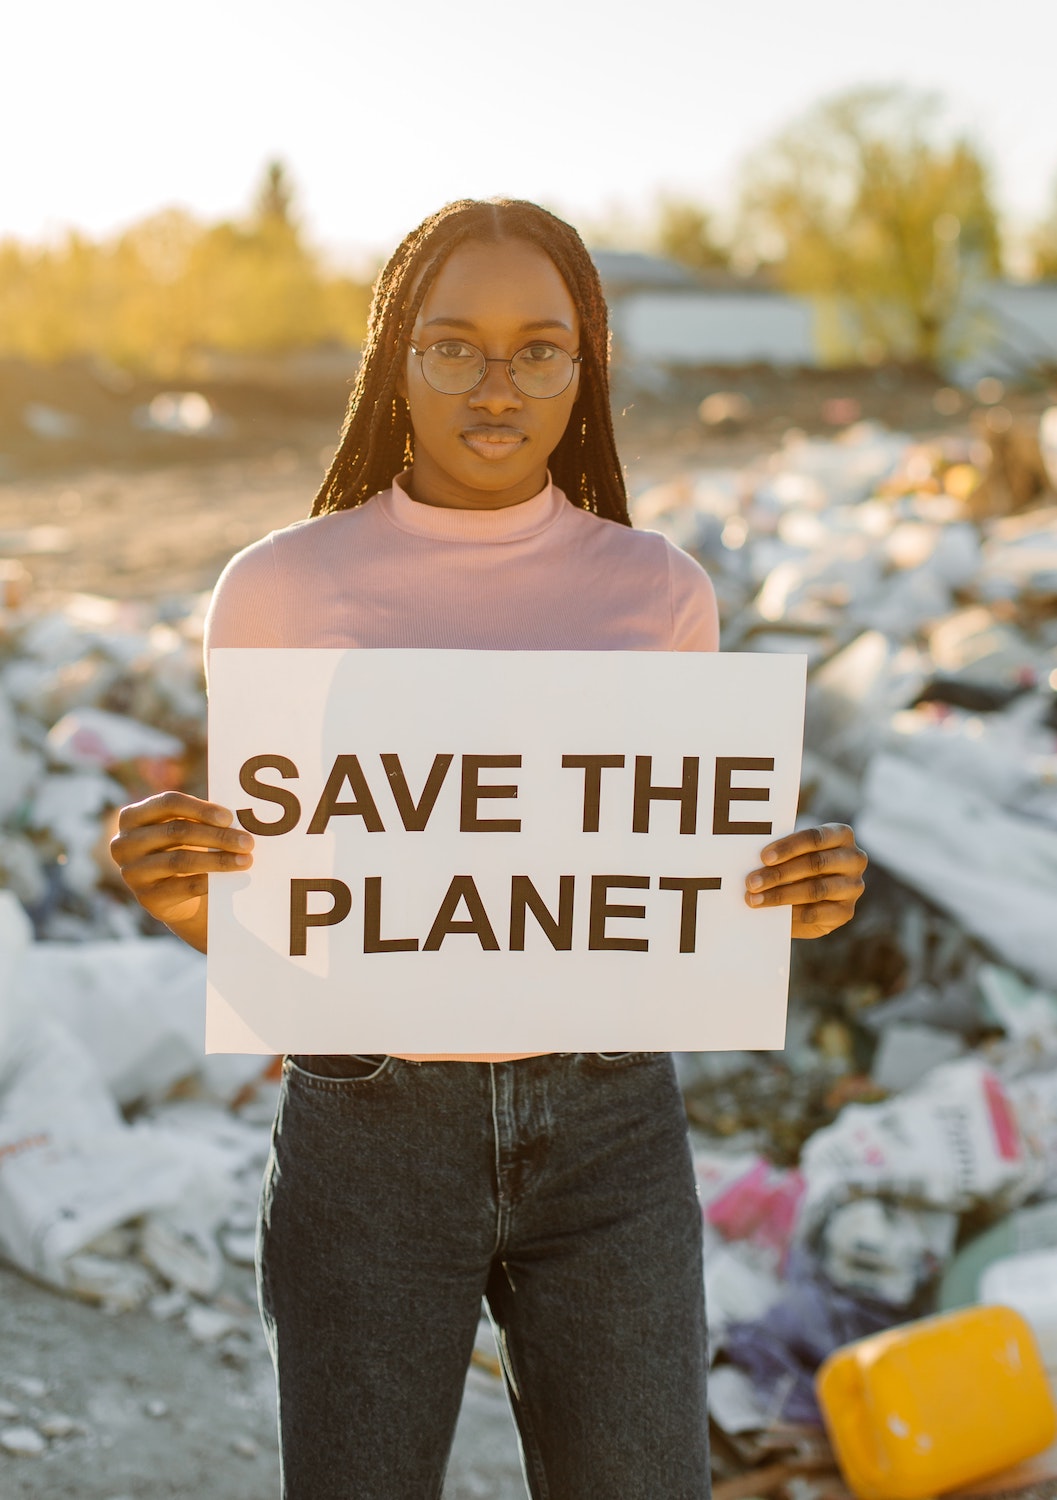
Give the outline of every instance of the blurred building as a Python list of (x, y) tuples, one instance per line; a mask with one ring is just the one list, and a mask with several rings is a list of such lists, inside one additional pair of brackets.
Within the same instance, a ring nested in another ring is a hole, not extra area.
[[(846, 363), (848, 350), (862, 342), (857, 316), (852, 307), (786, 294), (762, 276), (742, 277), (721, 270), (699, 275), (663, 257), (633, 251), (599, 250), (591, 251), (607, 296), (617, 358), (642, 367), (738, 366), (759, 363), (791, 367), (814, 367)], [(1012, 379), (1037, 371), (1057, 372), (1057, 282), (1024, 284), (997, 281), (970, 285), (950, 330), (951, 353), (946, 363), (949, 376), (966, 384), (988, 373)]]
[(1051, 380), (1057, 380), (1057, 281), (1026, 283), (995, 281), (984, 285), (968, 306), (965, 314), (968, 331), (964, 351), (954, 357), (952, 373), (961, 383), (970, 383), (984, 375), (1014, 378), (1034, 372), (1048, 375)]
[(591, 252), (606, 292), (617, 353), (631, 362), (670, 366), (770, 364), (792, 366), (813, 366), (823, 363), (815, 328), (816, 314), (810, 300), (780, 292), (762, 278), (742, 277), (719, 271), (700, 276), (665, 258), (638, 252), (599, 250)]

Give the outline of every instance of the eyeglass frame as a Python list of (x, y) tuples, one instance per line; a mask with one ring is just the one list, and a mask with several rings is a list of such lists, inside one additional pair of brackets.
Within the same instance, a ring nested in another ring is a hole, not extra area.
[[(487, 364), (496, 362), (506, 364), (509, 381), (519, 393), (531, 399), (554, 399), (567, 391), (575, 375), (575, 366), (583, 362), (582, 353), (574, 356), (560, 346), (548, 340), (536, 340), (522, 346), (508, 359), (487, 356), (475, 345), (464, 339), (437, 339), (423, 349), (419, 349), (411, 338), (407, 337), (407, 344), (412, 354), (421, 359), (428, 351), (440, 343), (461, 343), (478, 353), (486, 367), (475, 382), (464, 390), (455, 392), (443, 391), (432, 385), (422, 368), (423, 378), (432, 390), (445, 395), (467, 395), (481, 384), (487, 373)], [(562, 389), (548, 396), (539, 396), (522, 389), (515, 378), (512, 368), (513, 362), (524, 350), (542, 345), (566, 354), (574, 367), (566, 384)]]

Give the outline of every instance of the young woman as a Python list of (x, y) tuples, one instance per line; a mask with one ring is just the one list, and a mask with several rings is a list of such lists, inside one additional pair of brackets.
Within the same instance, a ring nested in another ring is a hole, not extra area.
[[(709, 1494), (701, 1224), (681, 1101), (669, 1054), (543, 1054), (508, 1057), (287, 1056), (261, 1210), (257, 1282), (278, 1384), (285, 1500), (424, 1500), (439, 1497), (483, 1296), (496, 1329), (530, 1492), (536, 1500), (689, 1500)], [(716, 650), (719, 638), (713, 588), (697, 564), (657, 534), (632, 531), (608, 406), (606, 309), (597, 274), (575, 230), (534, 204), (506, 201), (453, 203), (422, 223), (396, 250), (376, 284), (367, 344), (337, 452), (308, 519), (255, 543), (231, 561), (218, 583), (206, 628), (208, 646)], [(207, 877), (250, 865), (252, 841), (227, 809), (173, 792), (125, 808), (112, 852), (140, 903), (193, 946), (205, 951)], [(760, 907), (791, 904), (794, 936), (817, 937), (851, 918), (866, 861), (848, 827), (827, 824), (775, 841), (747, 882), (746, 900)]]

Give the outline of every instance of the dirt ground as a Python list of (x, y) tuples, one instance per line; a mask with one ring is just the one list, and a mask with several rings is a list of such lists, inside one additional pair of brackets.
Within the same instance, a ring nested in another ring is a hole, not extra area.
[[(158, 388), (104, 382), (81, 369), (31, 374), (8, 365), (0, 368), (0, 556), (25, 567), (37, 597), (74, 590), (127, 599), (156, 599), (209, 589), (232, 552), (269, 531), (305, 516), (335, 439), (346, 394), (340, 381), (309, 391), (209, 387), (206, 394), (226, 420), (218, 436), (183, 437), (140, 431), (131, 419)], [(278, 1494), (274, 1390), (249, 1270), (229, 1266), (222, 1304), (243, 1331), (221, 1345), (197, 1344), (185, 1327), (142, 1311), (110, 1315), (47, 1290), (0, 1267), (0, 1431), (57, 1412), (74, 1424), (38, 1457), (18, 1457), (0, 1450), (0, 1500), (161, 1500), (165, 1497), (270, 1500)], [(665, 394), (619, 389), (614, 423), (633, 492), (691, 467), (739, 465), (774, 448), (789, 427), (828, 434), (858, 415), (921, 434), (969, 430), (971, 402), (945, 417), (933, 405), (938, 382), (922, 374), (787, 375), (704, 371)], [(470, 1370), (445, 1500), (521, 1500), (524, 1494), (515, 1436), (501, 1383), (477, 1365)], [(696, 413), (701, 398), (724, 390), (743, 393), (750, 403), (748, 416), (704, 426)], [(69, 417), (67, 436), (34, 436), (21, 418), (28, 402)], [(1042, 409), (1043, 393), (1018, 395), (1019, 410)]]
[[(196, 1344), (185, 1327), (157, 1321), (144, 1311), (110, 1315), (34, 1284), (9, 1269), (0, 1268), (0, 1411), (18, 1410), (0, 1422), (1, 1430), (59, 1413), (75, 1424), (67, 1436), (52, 1438), (41, 1456), (19, 1457), (0, 1451), (0, 1500), (259, 1500), (277, 1500), (279, 1485), (273, 1376), (247, 1273), (220, 1305), (239, 1316), (245, 1332), (236, 1344), (226, 1340), (224, 1350)], [(471, 1365), (443, 1500), (525, 1500), (517, 1442), (501, 1381), (486, 1369)], [(495, 1355), (489, 1332), (480, 1339), (482, 1349)]]
[[(19, 558), (39, 590), (86, 591), (121, 598), (157, 598), (211, 588), (226, 560), (249, 541), (306, 516), (335, 445), (348, 389), (348, 378), (284, 388), (273, 376), (259, 385), (199, 382), (216, 415), (216, 430), (193, 436), (146, 430), (139, 423), (159, 384), (120, 384), (80, 364), (45, 373), (0, 360), (0, 558)], [(790, 429), (832, 436), (853, 419), (875, 420), (916, 435), (969, 434), (985, 413), (966, 393), (955, 411), (939, 412), (935, 403), (942, 382), (922, 371), (781, 371), (750, 369), (693, 371), (662, 390), (618, 372), (614, 390), (614, 428), (632, 494), (689, 468), (739, 466), (775, 448)], [(1007, 393), (1003, 398), (1015, 417), (1043, 410), (1049, 398), (1044, 390)], [(42, 435), (29, 428), (25, 413), (45, 410), (68, 423), (65, 436)], [(705, 425), (697, 414), (703, 398), (734, 396), (729, 415)]]

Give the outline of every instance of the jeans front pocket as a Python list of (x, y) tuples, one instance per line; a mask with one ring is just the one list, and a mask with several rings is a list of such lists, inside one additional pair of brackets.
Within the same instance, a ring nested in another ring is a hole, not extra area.
[(609, 1053), (581, 1053), (581, 1057), (588, 1065), (598, 1068), (612, 1070), (665, 1058), (670, 1054), (663, 1052), (637, 1052)]
[(284, 1068), (291, 1079), (312, 1087), (334, 1090), (349, 1088), (372, 1083), (387, 1075), (396, 1061), (392, 1056), (381, 1054), (338, 1054), (326, 1055), (304, 1054), (288, 1054), (284, 1060)]

